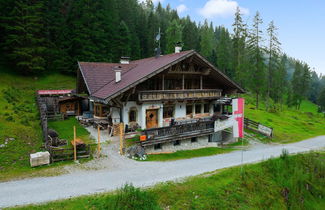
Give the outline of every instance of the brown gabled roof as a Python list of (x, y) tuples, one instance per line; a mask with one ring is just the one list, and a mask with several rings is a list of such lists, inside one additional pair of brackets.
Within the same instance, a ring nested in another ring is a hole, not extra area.
[(112, 81), (115, 77), (113, 69), (115, 67), (120, 66), (122, 71), (122, 75), (126, 73), (128, 71), (136, 66), (137, 65), (131, 64), (110, 63), (90, 62), (78, 62), (79, 68), (85, 81), (87, 87), (90, 94), (91, 95), (106, 84)]
[[(149, 78), (161, 72), (180, 61), (185, 59), (195, 54), (200, 57), (202, 57), (193, 50), (170, 54), (158, 57), (152, 57), (133, 61), (129, 64), (109, 63), (101, 63), (83, 62), (79, 62), (79, 68), (84, 78), (87, 87), (91, 97), (98, 99), (107, 101), (115, 97), (121, 93), (126, 91)], [(240, 93), (245, 91), (232, 81), (225, 75), (214, 67), (209, 63), (207, 64), (215, 69), (219, 76), (223, 77), (228, 83), (232, 85), (234, 89), (238, 89)], [(120, 66), (122, 70), (122, 78), (120, 82), (116, 83), (115, 78), (113, 67), (117, 67), (115, 66)], [(205, 59), (204, 62), (208, 62)]]

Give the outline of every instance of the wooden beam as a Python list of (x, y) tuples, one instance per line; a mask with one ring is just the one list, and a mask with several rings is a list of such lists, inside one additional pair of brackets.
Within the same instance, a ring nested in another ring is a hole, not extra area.
[(182, 76), (182, 89), (184, 90), (185, 85), (185, 81), (184, 74)]
[(164, 73), (162, 76), (162, 90), (166, 89), (164, 87)]

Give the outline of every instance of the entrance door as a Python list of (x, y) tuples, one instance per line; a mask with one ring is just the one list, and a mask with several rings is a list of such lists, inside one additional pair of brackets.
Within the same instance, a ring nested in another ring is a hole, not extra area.
[(158, 109), (154, 109), (150, 110), (146, 110), (146, 128), (148, 129), (150, 128), (154, 128), (158, 127)]

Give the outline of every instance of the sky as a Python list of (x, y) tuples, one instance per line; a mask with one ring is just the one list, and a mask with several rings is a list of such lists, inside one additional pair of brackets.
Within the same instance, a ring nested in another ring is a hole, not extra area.
[(179, 16), (183, 17), (188, 15), (197, 22), (202, 22), (206, 19), (213, 22), (215, 26), (222, 25), (226, 27), (231, 31), (236, 7), (239, 6), (244, 16), (244, 20), (251, 24), (256, 11), (259, 11), (264, 22), (263, 26), (265, 30), (268, 24), (273, 20), (278, 28), (278, 37), (281, 43), (282, 50), (290, 56), (308, 63), (311, 68), (317, 72), (325, 75), (325, 0), (152, 0), (156, 4), (160, 1), (164, 7), (168, 4), (174, 9), (177, 9)]

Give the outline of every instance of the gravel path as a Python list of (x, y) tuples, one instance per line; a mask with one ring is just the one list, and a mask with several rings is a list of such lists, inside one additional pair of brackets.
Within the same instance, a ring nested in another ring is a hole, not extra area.
[[(59, 199), (63, 199), (81, 195), (110, 191), (122, 186), (124, 183), (131, 183), (135, 186), (141, 187), (153, 185), (159, 182), (180, 179), (184, 177), (196, 175), (223, 168), (239, 165), (241, 162), (241, 151), (234, 151), (234, 152), (212, 156), (181, 160), (166, 162), (138, 162), (122, 157), (117, 154), (112, 155), (97, 161), (102, 167), (95, 170), (86, 170), (78, 169), (78, 167), (84, 167), (84, 165), (76, 165), (70, 174), (53, 177), (36, 178), (23, 180), (0, 183), (0, 208), (18, 205), (45, 202)], [(325, 148), (325, 136), (320, 136), (303, 141), (295, 143), (283, 145), (264, 145), (252, 146), (244, 152), (244, 163), (250, 163), (260, 161), (280, 155), (283, 149), (287, 149), (291, 153), (295, 153), (321, 149)], [(112, 151), (116, 149), (117, 144), (115, 142), (107, 145)], [(96, 165), (96, 160), (91, 162), (92, 165)], [(106, 152), (110, 152), (109, 148)], [(115, 160), (118, 164), (114, 164)]]

